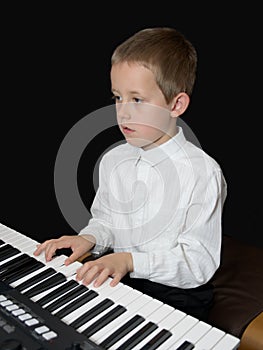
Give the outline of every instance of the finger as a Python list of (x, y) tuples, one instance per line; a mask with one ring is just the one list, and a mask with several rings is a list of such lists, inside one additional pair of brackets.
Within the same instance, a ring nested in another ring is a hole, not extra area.
[(104, 283), (108, 278), (110, 274), (108, 269), (105, 269), (101, 271), (98, 277), (94, 282), (94, 287), (98, 287)]
[(81, 267), (78, 269), (77, 270), (76, 278), (78, 281), (82, 280), (84, 276), (88, 271), (91, 267), (90, 263), (88, 262), (86, 263)]
[(36, 250), (32, 253), (36, 256), (38, 256), (43, 250), (44, 249), (41, 244), (38, 244)]
[(86, 286), (90, 284), (97, 276), (99, 272), (99, 269), (97, 265), (93, 266), (83, 275), (82, 280), (82, 284), (86, 285)]
[(52, 243), (48, 245), (47, 246), (45, 251), (45, 255), (46, 261), (50, 261), (53, 257), (57, 249), (59, 249), (59, 247), (57, 243)]
[(67, 265), (71, 264), (72, 263), (78, 259), (82, 254), (77, 250), (75, 251), (65, 260), (64, 264)]
[(36, 256), (40, 255), (40, 253), (44, 251), (48, 243), (48, 241), (45, 241), (45, 242), (41, 244), (37, 244), (36, 247), (37, 247), (33, 254)]
[(110, 286), (113, 287), (115, 287), (120, 281), (122, 277), (122, 275), (120, 274), (116, 274), (113, 278), (111, 282), (110, 281)]

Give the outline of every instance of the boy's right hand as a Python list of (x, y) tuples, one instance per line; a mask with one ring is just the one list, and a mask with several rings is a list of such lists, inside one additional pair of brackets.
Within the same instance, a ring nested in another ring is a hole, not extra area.
[(94, 237), (86, 235), (86, 239), (80, 235), (76, 235), (72, 236), (63, 236), (57, 239), (47, 240), (41, 244), (37, 244), (37, 248), (34, 252), (35, 257), (39, 255), (45, 250), (45, 258), (47, 262), (51, 260), (55, 253), (57, 249), (68, 248), (72, 249), (72, 254), (65, 260), (64, 264), (67, 265), (75, 261), (84, 254), (93, 248), (95, 241)]

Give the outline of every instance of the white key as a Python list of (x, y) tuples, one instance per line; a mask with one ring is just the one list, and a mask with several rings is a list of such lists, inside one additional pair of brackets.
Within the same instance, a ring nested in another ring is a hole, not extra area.
[(143, 346), (151, 339), (162, 329), (166, 328), (166, 330), (169, 323), (167, 325), (167, 320), (171, 314), (173, 314), (174, 308), (166, 304), (164, 304), (158, 311), (158, 319), (154, 320), (155, 319), (151, 320), (156, 323), (158, 326), (158, 328), (149, 335), (142, 341), (136, 346), (132, 349), (137, 350), (138, 350)]
[(194, 350), (209, 350), (213, 348), (225, 334), (225, 332), (214, 327), (212, 327), (206, 335), (199, 340), (195, 345), (195, 346)]
[(238, 348), (240, 344), (240, 339), (237, 338), (230, 334), (226, 334), (213, 348), (213, 350), (226, 350), (224, 349), (233, 350), (238, 350)]
[(172, 336), (157, 349), (159, 350), (170, 350), (175, 348), (173, 346), (175, 342), (176, 342), (194, 326), (199, 320), (189, 315), (185, 317), (178, 323), (173, 327), (170, 330), (172, 334)]
[[(41, 298), (45, 296), (54, 290), (66, 283), (70, 280), (73, 279), (73, 276), (68, 278), (67, 277), (66, 281), (64, 281), (53, 287), (34, 296), (30, 298), (31, 300), (36, 302), (37, 301)], [(36, 286), (38, 284), (37, 282)], [(22, 293), (24, 292), (23, 290)]]
[[(109, 284), (111, 281), (111, 279), (107, 279), (100, 287), (96, 288), (91, 284), (87, 286), (90, 290), (93, 290), (98, 293), (98, 296), (88, 302), (62, 318), (62, 321), (66, 323), (67, 324), (69, 324), (76, 320), (81, 315), (89, 310), (96, 305), (101, 301), (108, 297), (110, 298), (112, 293), (114, 292), (121, 287), (121, 286), (120, 282), (117, 286), (113, 287), (110, 287)], [(60, 308), (51, 313), (55, 314), (62, 308)]]
[(141, 342), (138, 345), (134, 347), (134, 350), (139, 349), (146, 344), (156, 335), (161, 331), (159, 330), (165, 329), (169, 331), (170, 330), (179, 322), (184, 318), (186, 317), (186, 314), (185, 313), (170, 306), (170, 308), (173, 310), (168, 315), (161, 320), (158, 324), (159, 327)]
[[(146, 316), (143, 309), (138, 312), (138, 315), (142, 315), (145, 319), (142, 323), (121, 339), (117, 342), (111, 347), (110, 346), (109, 350), (116, 349), (132, 336), (139, 330), (145, 326), (149, 321), (156, 323), (158, 326), (158, 324), (164, 316), (167, 311), (167, 306), (169, 305), (164, 304), (160, 301), (156, 299), (154, 299), (154, 300), (146, 305), (146, 310), (147, 308), (149, 312)], [(154, 308), (154, 303), (156, 306), (156, 308)]]
[(1, 266), (1, 265), (5, 264), (5, 263), (10, 261), (15, 258), (22, 255), (24, 253), (21, 252), (8, 258), (0, 262), (0, 268)]
[(146, 305), (149, 302), (154, 299), (152, 297), (145, 295), (140, 292), (139, 293), (138, 297), (136, 297), (134, 301), (131, 302), (126, 306), (127, 310), (124, 314), (120, 315), (117, 319), (113, 321), (109, 324), (91, 336), (90, 339), (96, 343), (100, 343), (116, 330), (134, 316), (136, 315), (136, 312)]
[(100, 314), (77, 329), (77, 331), (81, 333), (82, 332), (96, 321), (114, 308), (118, 305), (121, 305), (125, 307), (131, 302), (138, 297), (140, 293), (136, 291), (135, 291), (130, 287), (125, 285), (121, 285), (123, 286), (111, 294), (110, 298), (114, 303), (114, 304), (102, 312)]
[[(15, 288), (21, 284), (22, 283), (28, 280), (32, 277), (38, 274), (47, 269), (47, 267), (45, 266), (43, 267), (42, 267), (36, 270), (31, 273), (30, 273), (26, 276), (22, 277), (15, 281), (9, 284), (14, 288)], [(23, 293), (25, 291), (24, 289)]]
[(57, 271), (62, 273), (67, 277), (69, 277), (75, 274), (76, 274), (77, 269), (84, 265), (79, 262), (75, 261), (69, 265), (63, 265), (56, 268)]
[(189, 332), (183, 335), (183, 337), (176, 342), (173, 346), (175, 349), (181, 345), (184, 341), (187, 341), (193, 344), (194, 344), (200, 340), (212, 327), (212, 326), (202, 321), (200, 321), (192, 328), (191, 328)]

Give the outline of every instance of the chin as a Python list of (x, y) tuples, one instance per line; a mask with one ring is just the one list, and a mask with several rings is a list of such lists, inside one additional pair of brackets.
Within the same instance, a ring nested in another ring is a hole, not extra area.
[(146, 149), (151, 148), (152, 143), (149, 141), (144, 140), (136, 138), (137, 139), (133, 138), (130, 138), (126, 137), (126, 141), (131, 145), (136, 147)]

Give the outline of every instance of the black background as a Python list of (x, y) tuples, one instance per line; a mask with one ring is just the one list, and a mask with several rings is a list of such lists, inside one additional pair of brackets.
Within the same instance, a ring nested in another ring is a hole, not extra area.
[[(220, 163), (228, 185), (228, 193), (223, 216), (224, 233), (238, 237), (246, 242), (263, 246), (261, 219), (263, 215), (261, 176), (261, 145), (262, 57), (261, 48), (262, 44), (260, 10), (251, 4), (230, 9), (221, 2), (205, 8), (188, 3), (151, 7), (143, 11), (139, 3), (122, 4), (125, 8), (112, 4), (106, 8), (102, 3), (95, 6), (72, 7), (67, 5), (45, 7), (23, 6), (2, 9), (1, 52), (1, 123), (0, 138), (1, 154), (0, 177), (0, 222), (38, 241), (62, 235), (75, 233), (63, 216), (57, 203), (54, 188), (54, 167), (57, 153), (62, 140), (75, 123), (93, 111), (112, 103), (109, 78), (110, 58), (115, 46), (138, 30), (153, 26), (172, 26), (182, 31), (197, 49), (199, 60), (197, 80), (189, 109), (182, 118), (194, 132), (204, 150)], [(122, 139), (118, 130), (111, 130), (96, 137), (87, 150), (79, 167), (79, 189), (88, 208), (95, 194), (92, 181), (94, 165), (99, 156), (111, 143)]]

